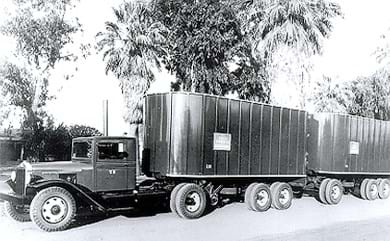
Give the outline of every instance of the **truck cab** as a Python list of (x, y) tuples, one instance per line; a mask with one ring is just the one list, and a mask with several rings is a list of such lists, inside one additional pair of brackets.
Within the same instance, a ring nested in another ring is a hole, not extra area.
[(71, 161), (37, 163), (30, 163), (25, 161), (15, 168), (7, 182), (11, 192), (0, 193), (0, 197), (4, 202), (5, 211), (10, 217), (18, 221), (32, 221), (40, 228), (46, 231), (57, 231), (66, 229), (70, 224), (78, 211), (82, 208), (104, 212), (119, 210), (129, 207), (136, 202), (137, 194), (136, 175), (137, 139), (128, 137), (117, 137), (100, 136), (96, 137), (82, 137), (73, 139), (72, 146)]
[(136, 162), (137, 156), (136, 139), (134, 138), (118, 137), (83, 137), (79, 138), (74, 138), (72, 146), (72, 162), (89, 164), (92, 168), (92, 172), (80, 172), (77, 176), (78, 183), (86, 187), (94, 192), (105, 192), (125, 190), (131, 190), (135, 189), (136, 181)]

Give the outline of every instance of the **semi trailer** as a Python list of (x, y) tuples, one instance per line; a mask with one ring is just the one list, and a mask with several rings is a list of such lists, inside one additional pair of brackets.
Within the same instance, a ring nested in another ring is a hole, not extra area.
[(52, 163), (22, 163), (15, 169), (7, 183), (11, 192), (0, 193), (7, 215), (18, 221), (32, 221), (41, 229), (47, 231), (65, 230), (79, 213), (107, 213), (132, 209), (147, 203), (168, 203), (172, 212), (183, 218), (191, 219), (201, 217), (209, 207), (218, 207), (227, 197), (244, 201), (250, 210), (262, 212), (272, 208), (280, 210), (290, 208), (294, 196), (299, 197), (305, 193), (313, 196), (325, 204), (334, 205), (340, 202), (344, 193), (351, 193), (366, 200), (385, 199), (390, 195), (390, 147), (390, 122), (342, 114), (328, 113), (311, 114), (306, 111), (210, 95), (181, 92), (172, 92), (161, 94), (151, 94), (144, 97), (144, 137), (141, 168), (147, 178), (137, 178), (136, 172), (139, 155), (137, 138), (127, 137), (87, 137), (75, 138), (72, 143), (72, 160)]

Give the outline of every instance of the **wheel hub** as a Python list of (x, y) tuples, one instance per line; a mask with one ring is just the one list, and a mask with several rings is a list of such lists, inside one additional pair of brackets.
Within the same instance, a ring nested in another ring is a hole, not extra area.
[(372, 184), (370, 187), (370, 193), (373, 197), (377, 195), (378, 191), (378, 188), (376, 184)]
[(192, 192), (187, 196), (185, 204), (186, 204), (186, 209), (191, 212), (195, 212), (196, 211), (200, 208), (201, 202), (201, 198), (199, 194), (195, 192)]
[(279, 198), (279, 202), (283, 205), (287, 204), (290, 198), (290, 194), (288, 190), (289, 189), (283, 189), (280, 193)]
[(386, 195), (386, 198), (389, 194), (390, 190), (390, 186), (387, 184), (386, 183), (383, 187), (383, 193), (385, 197)]
[(68, 207), (65, 200), (59, 197), (52, 197), (48, 199), (47, 199), (42, 206), (41, 212), (44, 219), (46, 221), (53, 224), (58, 223), (65, 219), (66, 216), (68, 212)]
[(332, 186), (331, 195), (333, 199), (336, 199), (340, 196), (341, 192), (340, 188), (338, 186), (334, 186), (333, 188)]
[(261, 190), (257, 195), (256, 201), (258, 205), (263, 206), (265, 206), (267, 203), (269, 199), (269, 195), (265, 190)]

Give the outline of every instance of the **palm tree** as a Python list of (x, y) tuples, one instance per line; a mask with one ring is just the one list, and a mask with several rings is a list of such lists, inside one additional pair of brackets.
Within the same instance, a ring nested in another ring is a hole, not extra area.
[[(335, 17), (341, 15), (340, 6), (330, 0), (243, 0), (238, 4), (240, 11), (240, 17), (243, 21), (244, 25), (243, 30), (252, 43), (253, 55), (260, 59), (264, 59), (266, 63), (265, 67), (269, 80), (271, 90), (270, 94), (272, 97), (272, 85), (276, 82), (280, 82), (283, 78), (283, 83), (290, 82), (300, 93), (295, 93), (293, 96), (299, 95), (299, 106), (304, 109), (306, 100), (305, 95), (301, 93), (306, 87), (310, 85), (309, 71), (311, 66), (310, 56), (321, 53), (323, 40), (329, 36), (333, 28), (332, 21)], [(271, 98), (285, 103), (282, 97), (277, 95)]]
[(120, 5), (118, 9), (113, 9), (116, 18), (116, 22), (105, 22), (106, 30), (97, 34), (97, 44), (99, 51), (103, 51), (103, 58), (106, 62), (106, 75), (110, 72), (120, 81), (120, 87), (126, 103), (127, 109), (127, 116), (124, 118), (132, 124), (138, 124), (142, 122), (142, 98), (155, 78), (153, 70), (160, 68), (159, 56), (164, 50), (164, 45), (165, 39), (163, 35), (164, 27), (160, 22), (154, 21), (149, 5), (144, 2), (137, 1), (133, 2), (125, 2)]
[(327, 0), (248, 0), (246, 4), (245, 12), (248, 18), (246, 31), (250, 32), (255, 43), (255, 48), (267, 57), (277, 50), (280, 46), (285, 45), (296, 49), (309, 55), (321, 53), (322, 43), (322, 38), (328, 38), (333, 27), (331, 20), (335, 17), (341, 15), (340, 5)]

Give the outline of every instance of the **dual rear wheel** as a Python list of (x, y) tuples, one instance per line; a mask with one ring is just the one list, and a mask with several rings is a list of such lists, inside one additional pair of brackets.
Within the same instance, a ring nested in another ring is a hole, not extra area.
[(359, 193), (362, 199), (367, 200), (374, 200), (379, 198), (382, 199), (387, 199), (390, 195), (390, 181), (387, 179), (364, 179), (360, 184)]
[(338, 204), (341, 200), (343, 195), (344, 190), (342, 184), (339, 180), (326, 178), (321, 183), (318, 192), (318, 196), (320, 201), (324, 204), (334, 205)]
[(253, 183), (249, 185), (245, 192), (245, 202), (250, 210), (257, 211), (267, 211), (271, 206), (279, 210), (287, 209), (291, 206), (292, 202), (293, 194), (291, 186), (289, 184), (281, 182), (277, 182), (269, 186), (263, 183)]

